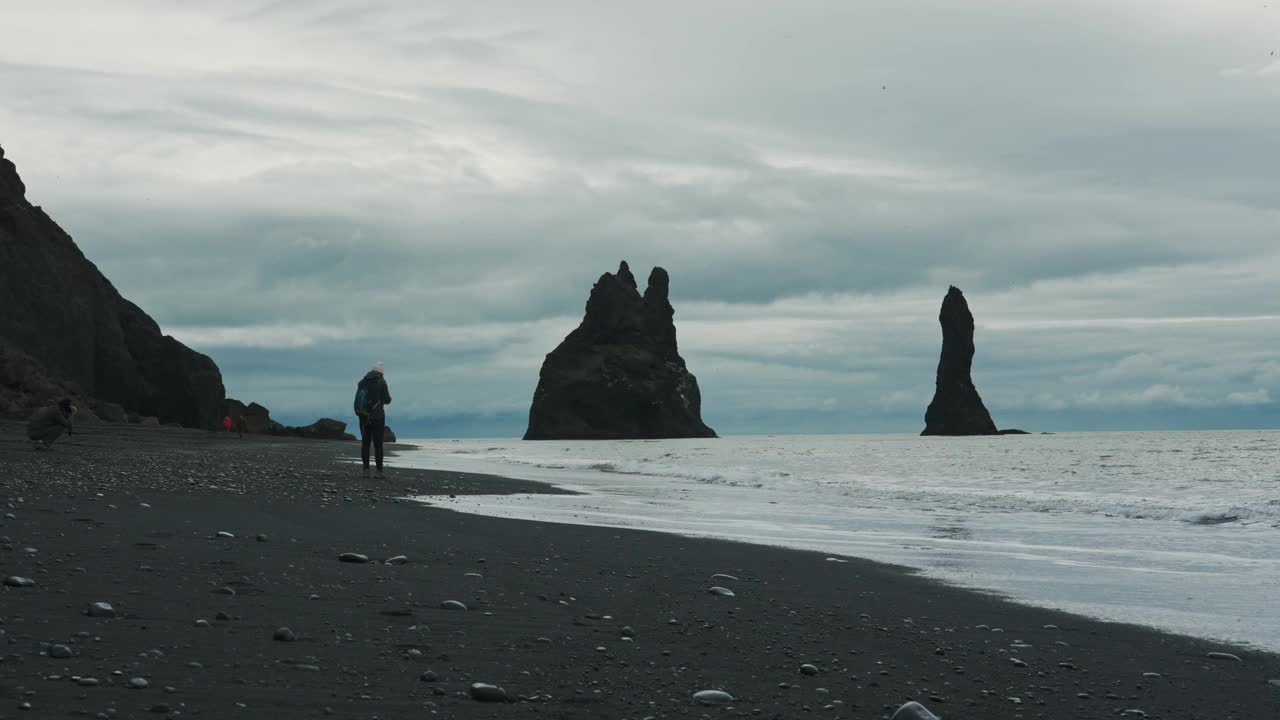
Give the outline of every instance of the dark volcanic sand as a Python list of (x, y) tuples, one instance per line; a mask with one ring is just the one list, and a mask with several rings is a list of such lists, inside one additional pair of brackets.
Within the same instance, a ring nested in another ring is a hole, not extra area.
[[(17, 423), (0, 423), (0, 503), (11, 516), (0, 519), (0, 575), (32, 577), (34, 588), (0, 588), (0, 718), (110, 717), (291, 718), (548, 717), (641, 719), (646, 717), (881, 718), (907, 700), (918, 700), (945, 718), (1103, 718), (1130, 717), (1264, 720), (1280, 716), (1280, 659), (1271, 655), (1026, 607), (919, 579), (897, 568), (856, 560), (836, 564), (817, 554), (630, 531), (488, 519), (393, 500), (409, 494), (547, 491), (544, 486), (492, 477), (399, 470), (388, 481), (364, 481), (355, 467), (338, 461), (359, 451), (356, 445), (255, 437), (243, 440), (190, 431), (98, 425), (87, 428), (49, 454), (29, 451)], [(471, 682), (493, 683), (533, 701), (486, 705), (467, 696)], [(703, 689), (723, 689), (737, 698), (730, 708), (697, 707), (690, 696)], [(340, 563), (344, 552), (410, 558), (405, 565)], [(82, 611), (92, 602), (110, 602), (119, 618), (89, 618)], [(41, 650), (44, 643), (67, 645), (73, 657), (57, 660)], [(296, 643), (272, 640), (282, 625), (297, 633)], [(1208, 659), (1209, 651), (1233, 652), (1244, 661)], [(710, 596), (711, 585), (730, 587), (737, 597)], [(445, 600), (463, 601), (468, 611), (441, 609)], [(82, 687), (72, 677), (95, 677), (98, 686)], [(815, 677), (799, 671), (804, 662), (819, 668)], [(131, 678), (145, 678), (148, 688), (130, 688)], [(740, 580), (709, 580), (717, 572)]]

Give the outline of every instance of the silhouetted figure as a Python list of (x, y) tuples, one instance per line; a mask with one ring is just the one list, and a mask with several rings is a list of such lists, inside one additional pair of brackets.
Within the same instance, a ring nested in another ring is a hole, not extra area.
[(355, 413), (360, 420), (361, 442), (361, 453), (364, 472), (367, 476), (370, 470), (370, 446), (373, 445), (378, 479), (384, 477), (383, 472), (385, 416), (385, 406), (392, 402), (384, 375), (384, 366), (382, 362), (377, 362), (358, 384), (354, 406)]
[(52, 444), (65, 432), (69, 435), (74, 434), (73, 419), (79, 410), (69, 398), (64, 398), (55, 405), (50, 405), (35, 412), (29, 420), (27, 431), (28, 436), (36, 450), (52, 450)]

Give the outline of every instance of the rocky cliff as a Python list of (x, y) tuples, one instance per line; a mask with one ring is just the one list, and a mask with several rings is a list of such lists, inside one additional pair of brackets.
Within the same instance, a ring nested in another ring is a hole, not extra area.
[(0, 412), (19, 415), (64, 393), (79, 397), (81, 404), (99, 415), (119, 415), (111, 405), (122, 406), (127, 412), (193, 427), (213, 427), (218, 419), (225, 393), (220, 372), (211, 359), (166, 336), (146, 313), (123, 297), (55, 222), (25, 198), (26, 189), (14, 166), (0, 148), (0, 309), (0, 362), (7, 370), (0, 386)]
[(661, 267), (653, 269), (643, 296), (626, 262), (622, 262), (616, 274), (604, 273), (591, 290), (582, 322), (544, 361), (530, 411), (526, 440), (569, 439), (614, 439), (715, 437), (714, 431), (703, 423), (700, 413), (701, 398), (696, 380), (677, 351), (674, 311), (669, 301), (669, 276)]
[(997, 428), (976, 389), (971, 378), (972, 363), (975, 352), (974, 338), (975, 322), (963, 294), (958, 288), (951, 286), (942, 304), (939, 319), (943, 336), (941, 356), (938, 364), (935, 395), (926, 412), (926, 427), (921, 435), (997, 435)]

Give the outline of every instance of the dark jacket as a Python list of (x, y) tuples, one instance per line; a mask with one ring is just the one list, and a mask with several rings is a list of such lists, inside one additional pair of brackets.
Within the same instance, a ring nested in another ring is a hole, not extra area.
[(56, 428), (64, 428), (70, 433), (73, 429), (72, 420), (70, 416), (62, 411), (57, 405), (50, 405), (35, 412), (30, 418), (27, 429), (28, 437), (35, 439), (44, 437)]
[(385, 413), (384, 406), (390, 404), (392, 401), (386, 381), (383, 375), (371, 370), (360, 382), (358, 387), (367, 387), (369, 396), (372, 400), (372, 408), (368, 416), (369, 421), (377, 423), (385, 423)]

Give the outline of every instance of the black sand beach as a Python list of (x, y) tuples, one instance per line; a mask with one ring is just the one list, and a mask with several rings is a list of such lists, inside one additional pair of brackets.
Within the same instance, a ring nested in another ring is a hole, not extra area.
[[(388, 481), (367, 481), (345, 460), (359, 452), (354, 444), (253, 437), (241, 439), (196, 431), (109, 425), (88, 427), (47, 454), (30, 451), (18, 423), (0, 422), (0, 575), (34, 579), (34, 587), (0, 587), (0, 718), (455, 718), (888, 717), (901, 703), (915, 699), (945, 718), (1063, 718), (1270, 719), (1280, 715), (1280, 657), (1027, 607), (926, 581), (898, 568), (857, 560), (833, 562), (818, 554), (628, 531), (492, 519), (449, 512), (447, 494), (547, 492), (546, 486), (492, 477), (394, 469)], [(468, 696), (475, 681), (503, 686), (513, 703), (482, 703)], [(727, 707), (697, 706), (691, 695), (705, 689), (724, 689), (737, 699)], [(413, 494), (445, 494), (434, 508), (396, 499)], [(116, 618), (88, 617), (84, 611), (93, 602), (110, 603)], [(370, 564), (339, 562), (341, 553), (364, 553)], [(713, 584), (733, 589), (736, 598), (707, 594)], [(291, 643), (272, 639), (283, 626), (297, 636)], [(467, 604), (467, 611), (441, 608), (448, 599)], [(1210, 659), (1209, 652), (1230, 652), (1241, 659)], [(379, 562), (401, 554), (405, 565)], [(712, 581), (717, 572), (739, 578)]]

